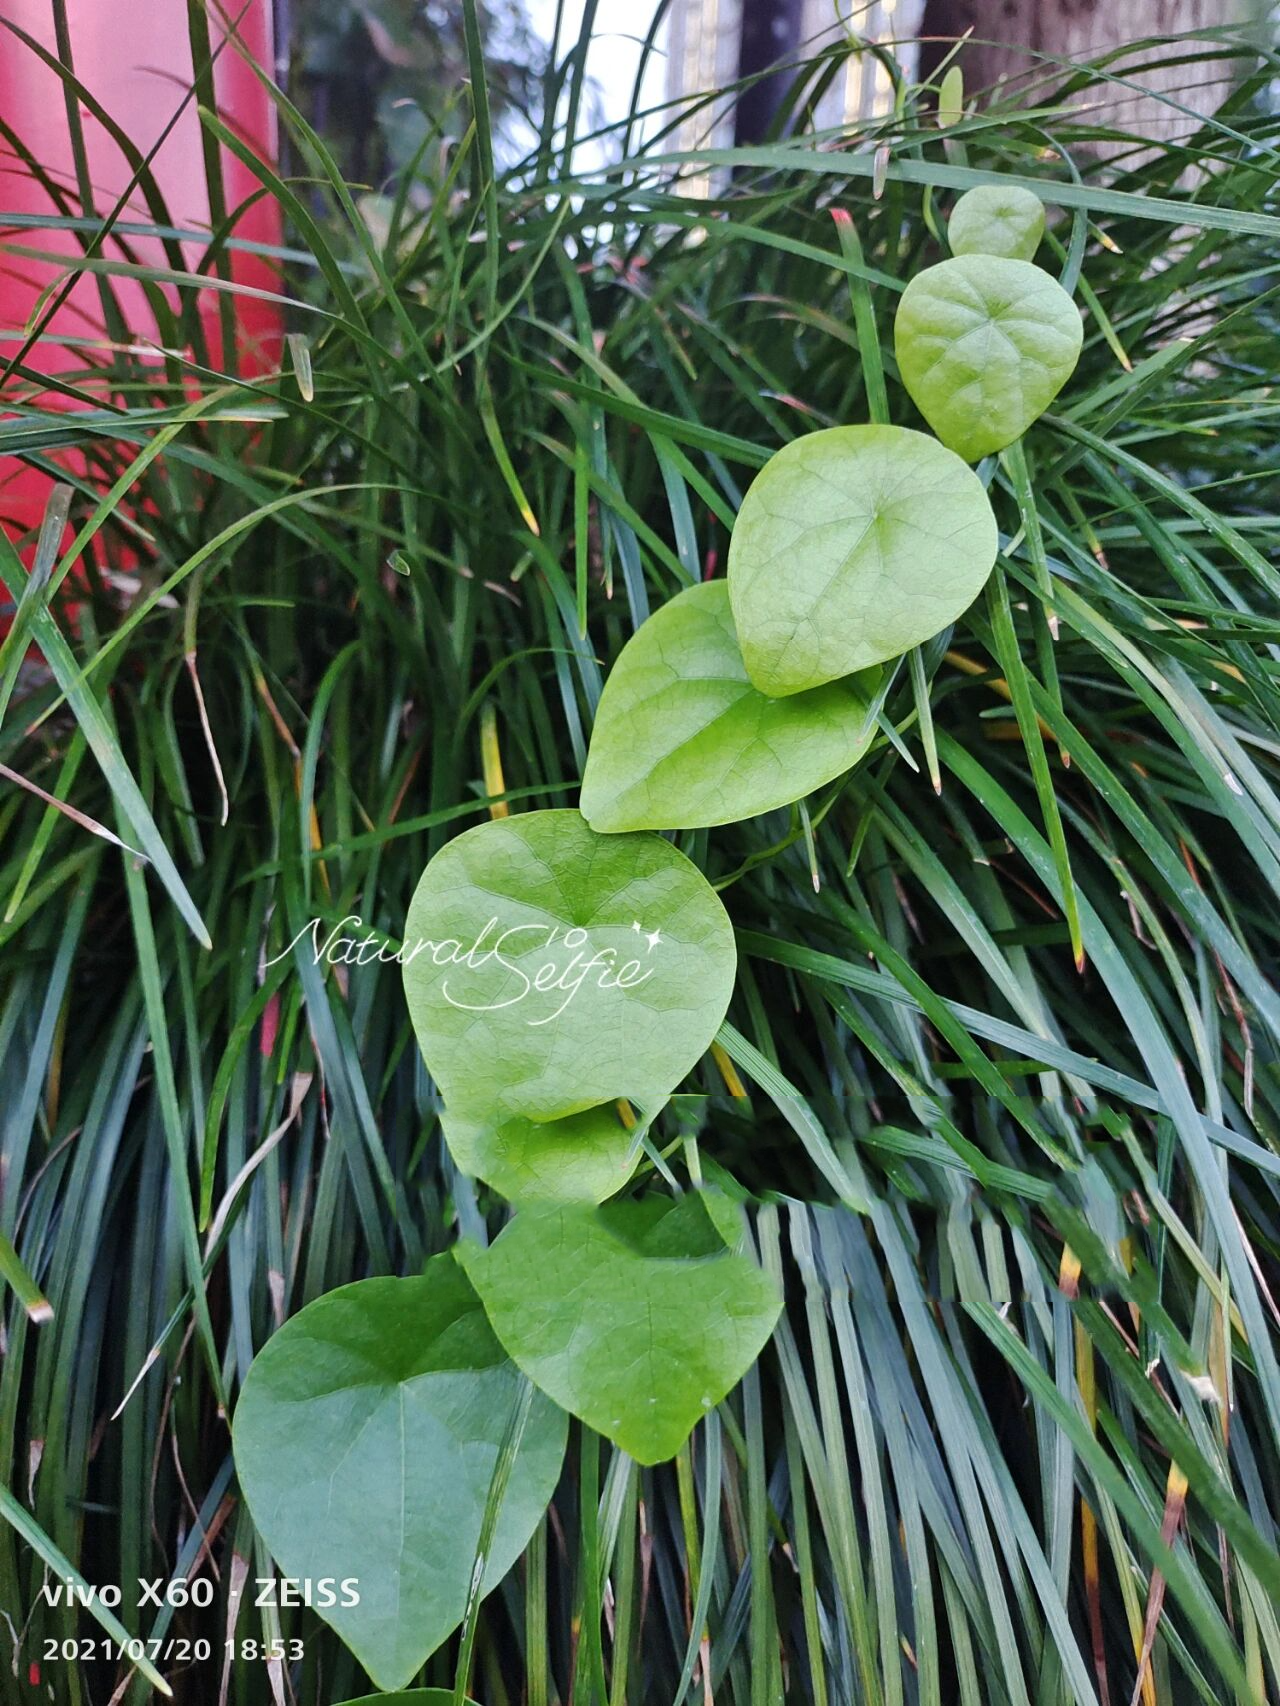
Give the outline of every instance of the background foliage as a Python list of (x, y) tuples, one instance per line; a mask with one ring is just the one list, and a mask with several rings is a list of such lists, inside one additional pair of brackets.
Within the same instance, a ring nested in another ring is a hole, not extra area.
[[(224, 1636), (235, 1587), (270, 1568), (234, 1488), (226, 1415), (256, 1349), (290, 1311), (352, 1276), (414, 1271), (461, 1233), (484, 1239), (502, 1210), (450, 1165), (393, 966), (315, 967), (306, 922), (359, 916), (393, 940), (428, 855), (484, 813), (573, 804), (603, 674), (648, 610), (723, 565), (732, 516), (755, 469), (797, 432), (866, 416), (868, 389), (884, 383), (894, 419), (918, 425), (888, 354), (894, 296), (932, 258), (950, 193), (996, 170), (1058, 184), (1050, 259), (1087, 311), (1081, 369), (1021, 451), (984, 465), (1004, 544), (989, 594), (892, 680), (871, 756), (804, 810), (679, 837), (726, 899), (743, 961), (729, 1026), (657, 1130), (665, 1171), (748, 1195), (761, 1261), (785, 1281), (789, 1309), (759, 1366), (671, 1465), (643, 1471), (575, 1425), (560, 1492), (524, 1561), (481, 1610), (471, 1691), (484, 1702), (731, 1700), (982, 1706), (1274, 1699), (1280, 1676), (1275, 1259), (1280, 1228), (1275, 956), (1280, 868), (1274, 458), (1274, 134), (1263, 67), (1210, 123), (1155, 150), (1111, 132), (1104, 174), (1087, 108), (983, 106), (941, 137), (919, 90), (851, 151), (820, 138), (721, 156), (713, 201), (679, 195), (662, 137), (586, 179), (568, 177), (566, 129), (548, 122), (530, 157), (495, 178), (484, 102), (454, 148), (425, 152), (373, 230), (323, 143), (284, 101), (294, 176), (261, 175), (289, 219), (290, 354), (282, 373), (239, 381), (173, 355), (161, 369), (123, 353), (82, 381), (92, 413), (50, 413), (34, 372), (12, 374), (0, 448), (49, 470), (75, 444), (70, 543), (54, 515), (29, 582), (11, 545), (2, 572), (23, 610), (0, 659), (0, 761), (93, 824), (11, 785), (0, 800), (0, 1258), (10, 1281), (0, 1382), (0, 1598), (18, 1700), (143, 1699), (113, 1666), (29, 1665), (47, 1637), (94, 1632), (88, 1617), (44, 1606), (39, 1583), (65, 1557), (92, 1582), (209, 1574), (215, 1606), (125, 1617), (134, 1630)], [(301, 1665), (211, 1664), (172, 1678), (184, 1702), (340, 1701), (362, 1688), (354, 1662), (310, 1614), (240, 1609), (238, 1635), (305, 1634)], [(166, 347), (193, 346), (196, 285), (151, 274)], [(548, 109), (578, 123), (581, 55), (552, 74)], [(144, 559), (132, 597), (105, 573), (126, 546)], [(59, 589), (78, 560), (90, 587), (74, 613)], [(1074, 92), (1125, 75), (1117, 60), (1074, 75)], [(95, 832), (96, 823), (151, 853), (151, 869)], [(454, 1683), (453, 1643), (424, 1680)], [(47, 667), (17, 670), (31, 638)]]
[[(349, 182), (379, 187), (391, 176), (411, 171), (420, 151), (442, 135), (457, 140), (470, 118), (464, 95), (468, 67), (463, 8), (442, 2), (418, 6), (407, 0), (288, 0), (275, 10), (289, 68), (288, 86)], [(529, 114), (536, 108), (539, 79), (533, 69), (538, 56), (520, 0), (490, 0), (480, 9), (491, 123)], [(429, 193), (430, 181), (421, 179), (412, 190)]]

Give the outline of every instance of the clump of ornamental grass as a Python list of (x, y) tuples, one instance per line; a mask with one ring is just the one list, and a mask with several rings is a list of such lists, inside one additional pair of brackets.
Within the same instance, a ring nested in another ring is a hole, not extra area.
[[(894, 109), (855, 136), (790, 134), (750, 151), (679, 155), (668, 116), (603, 138), (613, 164), (575, 172), (582, 59), (574, 53), (548, 79), (549, 119), (526, 158), (497, 170), (481, 85), (452, 146), (429, 146), (377, 204), (343, 181), (323, 143), (282, 100), (290, 175), (258, 171), (286, 217), (287, 361), (251, 379), (113, 353), (107, 406), (89, 417), (51, 408), (20, 361), (0, 446), (69, 486), (72, 548), (55, 512), (31, 578), (9, 547), (3, 577), (22, 608), (0, 664), (0, 760), (15, 777), (0, 803), (0, 1263), (9, 1286), (0, 1381), (0, 1593), (18, 1670), (60, 1699), (145, 1698), (152, 1662), (185, 1700), (340, 1702), (366, 1689), (358, 1664), (312, 1609), (238, 1589), (275, 1573), (235, 1482), (227, 1421), (255, 1353), (290, 1314), (347, 1280), (418, 1272), (462, 1237), (488, 1242), (508, 1209), (451, 1159), (393, 959), (422, 868), (459, 830), (524, 811), (575, 807), (605, 675), (648, 614), (724, 571), (734, 516), (758, 468), (802, 433), (868, 418), (923, 425), (893, 360), (893, 314), (906, 282), (945, 258), (947, 213), (971, 185), (1033, 183), (1051, 211), (1038, 259), (1084, 310), (1080, 366), (1025, 439), (977, 464), (1000, 529), (997, 570), (976, 602), (893, 671), (860, 762), (795, 805), (674, 837), (717, 891), (736, 932), (739, 977), (722, 1031), (650, 1128), (639, 1178), (671, 1194), (709, 1183), (745, 1205), (753, 1248), (787, 1304), (761, 1359), (667, 1464), (647, 1468), (575, 1420), (559, 1485), (521, 1558), (428, 1662), (419, 1680), (488, 1701), (859, 1700), (883, 1706), (1261, 1700), (1277, 1687), (1277, 1369), (1276, 752), (1273, 417), (1275, 209), (1265, 66), (1215, 118), (1154, 149), (1032, 89), (1019, 112), (980, 100), (941, 132), (934, 93), (895, 80)], [(189, 348), (203, 292), (234, 299), (214, 258), (202, 278), (151, 269), (164, 348)], [(127, 1590), (103, 1621), (41, 1588), (72, 1574)], [(795, 114), (844, 61), (829, 54), (797, 84)], [(160, 1643), (130, 1661), (105, 1648), (127, 1634)], [(108, 297), (122, 268), (87, 255)], [(1123, 56), (1072, 83), (1124, 78)]]

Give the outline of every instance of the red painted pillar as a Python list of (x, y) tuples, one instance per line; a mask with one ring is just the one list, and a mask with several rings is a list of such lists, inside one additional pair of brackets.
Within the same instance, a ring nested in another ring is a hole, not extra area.
[[(57, 199), (22, 153), (26, 150), (78, 215), (81, 210), (62, 80), (29, 45), (10, 32), (0, 30), (0, 113), (22, 147), (0, 139), (0, 363), (11, 358), (41, 293), (80, 252), (72, 232), (18, 226), (4, 215), (45, 217), (58, 212)], [(66, 0), (74, 72), (119, 128), (145, 154), (155, 145), (193, 82), (186, 0)], [(106, 332), (97, 282), (82, 275), (24, 365), (50, 377), (107, 363)], [(275, 116), (268, 92), (225, 36), (218, 4), (209, 4), (211, 47), (222, 47), (213, 67), (220, 118), (266, 160), (275, 159)], [(192, 100), (160, 147), (151, 166), (175, 227), (207, 233), (210, 217), (200, 119)], [(95, 215), (108, 213), (131, 179), (132, 168), (106, 126), (80, 105)], [(234, 307), (241, 371), (261, 371), (279, 362), (283, 323), (276, 305), (235, 296)], [(37, 527), (49, 491), (46, 475), (0, 457), (0, 520), (14, 539)], [(270, 0), (225, 0), (240, 39), (261, 67), (274, 66)], [(58, 58), (50, 0), (4, 0), (4, 17)], [(130, 279), (111, 279), (131, 339), (154, 340), (157, 330), (141, 285)], [(280, 243), (279, 208), (273, 199), (262, 195), (237, 217), (233, 235), (260, 243)], [(225, 148), (221, 152), (227, 211), (240, 209), (259, 185), (252, 172)], [(266, 258), (232, 250), (232, 275), (239, 282), (271, 290), (279, 285), (275, 265)], [(133, 236), (108, 241), (103, 251), (108, 258), (124, 259), (123, 242), (143, 264), (167, 265), (159, 239)], [(200, 304), (210, 350), (220, 350), (218, 298), (209, 290)], [(154, 217), (136, 188), (122, 219), (147, 225)], [(205, 245), (197, 239), (182, 246), (187, 266), (194, 271)], [(77, 407), (50, 388), (37, 398), (41, 407)], [(59, 258), (45, 259), (19, 253), (25, 247)]]

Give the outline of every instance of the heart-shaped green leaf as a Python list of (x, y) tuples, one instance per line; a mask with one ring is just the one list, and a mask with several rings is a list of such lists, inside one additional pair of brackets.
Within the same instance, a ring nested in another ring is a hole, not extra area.
[[(342, 1706), (452, 1706), (454, 1695), (452, 1690), (435, 1688), (429, 1688), (368, 1695), (342, 1703)], [(468, 1697), (464, 1706), (476, 1706), (475, 1702)]]
[(545, 811), (489, 822), (450, 842), (429, 864), (413, 897), (405, 930), (405, 989), (419, 1044), (444, 1097), (447, 1127), (476, 1167), (492, 1167), (505, 1190), (536, 1174), (535, 1195), (603, 1197), (623, 1183), (633, 1146), (615, 1115), (619, 1099), (651, 1118), (708, 1047), (727, 1009), (737, 965), (732, 929), (720, 900), (697, 868), (669, 843), (654, 835), (600, 836), (574, 811)]
[(969, 190), (958, 199), (948, 224), (948, 238), (954, 255), (980, 254), (1029, 261), (1033, 259), (1044, 232), (1045, 222), (1044, 203), (1032, 192), (1019, 186), (982, 185)]
[(900, 375), (914, 402), (943, 443), (970, 462), (1013, 443), (1044, 412), (1074, 370), (1083, 343), (1083, 325), (1072, 299), (1046, 272), (1026, 261), (973, 254), (958, 256), (921, 271), (910, 281), (899, 302), (895, 323), (895, 347)]
[(982, 484), (959, 458), (925, 434), (893, 426), (848, 426), (810, 433), (779, 450), (751, 484), (739, 512), (729, 548), (728, 584), (738, 639), (750, 679), (763, 694), (786, 697), (856, 673), (927, 640), (961, 614), (974, 599), (992, 570), (997, 548), (997, 526)]
[[(548, 1201), (598, 1203), (621, 1189), (634, 1170), (641, 1150), (637, 1130), (624, 1123), (619, 1103), (607, 1103), (560, 1119), (539, 1123), (519, 1115), (498, 1118), (491, 1108), (451, 1105), (442, 1116), (443, 1130), (455, 1163), (466, 1174), (483, 1179), (513, 1202)], [(647, 1109), (649, 1119), (659, 1109)]]
[(654, 1463), (675, 1454), (695, 1424), (740, 1380), (769, 1338), (782, 1306), (774, 1284), (749, 1257), (728, 1249), (721, 1233), (733, 1211), (718, 1200), (693, 1192), (676, 1203), (658, 1197), (592, 1207), (523, 1208), (487, 1251), (460, 1251), (497, 1335), (535, 1385), (642, 1463)]
[(726, 582), (719, 580), (688, 588), (649, 618), (625, 646), (608, 678), (596, 715), (581, 796), (582, 812), (598, 831), (699, 827), (737, 821), (795, 801), (849, 769), (865, 752), (875, 728), (869, 705), (880, 675), (877, 670), (782, 700), (763, 695), (749, 680), (737, 641)]
[[(401, 1689), (462, 1619), (495, 1464), (522, 1378), (498, 1343), (466, 1275), (447, 1254), (433, 1259), (419, 1278), (364, 1280), (329, 1292), (286, 1322), (252, 1363), (234, 1416), (233, 1441), (238, 1477), (256, 1526), (281, 1569), (294, 1578), (354, 1580), (360, 1603), (318, 1608), (381, 1688)], [(555, 1489), (564, 1453), (567, 1418), (537, 1394), (511, 1467), (483, 1579), (484, 1591), (492, 1589), (520, 1555)]]

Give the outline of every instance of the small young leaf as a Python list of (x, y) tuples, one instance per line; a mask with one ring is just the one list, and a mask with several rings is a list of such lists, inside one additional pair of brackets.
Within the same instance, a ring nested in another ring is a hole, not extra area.
[(534, 1384), (645, 1465), (673, 1456), (695, 1425), (741, 1379), (769, 1338), (782, 1306), (774, 1284), (748, 1256), (730, 1251), (724, 1239), (730, 1205), (694, 1192), (674, 1203), (656, 1197), (598, 1207), (525, 1208), (486, 1251), (469, 1250), (462, 1256), (499, 1339)]
[(960, 122), (964, 116), (964, 82), (962, 68), (957, 64), (952, 64), (944, 74), (939, 90), (937, 106), (937, 121), (940, 128), (948, 128)]
[(582, 789), (582, 811), (594, 829), (604, 832), (699, 827), (741, 820), (792, 802), (848, 770), (864, 753), (876, 728), (869, 706), (880, 671), (822, 686), (784, 700), (767, 697), (750, 684), (738, 644), (725, 581), (717, 580), (686, 589), (647, 620), (625, 646), (608, 679), (597, 711)]
[[(252, 1363), (234, 1417), (233, 1446), (241, 1487), (260, 1535), (282, 1570), (296, 1578), (355, 1580), (358, 1602), (314, 1607), (341, 1636), (380, 1688), (401, 1689), (462, 1619), (490, 1481), (521, 1379), (492, 1333), (472, 1286), (450, 1255), (433, 1257), (420, 1277), (369, 1279), (332, 1290), (285, 1323)], [(554, 1490), (564, 1454), (567, 1419), (539, 1393), (513, 1463), (484, 1577), (486, 1592), (496, 1585), (525, 1547)]]
[(608, 1195), (626, 1176), (616, 1170), (633, 1145), (601, 1140), (620, 1100), (651, 1117), (708, 1047), (726, 1011), (737, 964), (728, 914), (704, 877), (684, 855), (656, 835), (599, 836), (576, 811), (543, 811), (485, 823), (450, 842), (427, 866), (410, 906), (403, 949), (406, 997), (423, 1055), (444, 1096), (447, 1123), (476, 1164), (499, 1155), (504, 1185), (536, 1174), (536, 1195)]
[(958, 457), (925, 434), (894, 426), (847, 426), (810, 433), (779, 450), (753, 482), (741, 506), (730, 544), (728, 582), (733, 615), (748, 677), (763, 694), (786, 697), (859, 672), (931, 637), (961, 614), (976, 597), (994, 565), (998, 539), (995, 519), (982, 484)]
[(1028, 261), (1033, 259), (1045, 229), (1045, 208), (1039, 197), (1021, 186), (979, 185), (963, 194), (956, 203), (948, 224), (948, 238), (954, 255), (985, 255)]
[(1083, 342), (1081, 315), (1068, 295), (1046, 272), (1026, 261), (974, 254), (959, 256), (926, 269), (913, 277), (900, 299), (895, 322), (895, 345), (900, 375), (914, 402), (943, 443), (971, 463), (1017, 439), (1045, 410), (1074, 370)]

